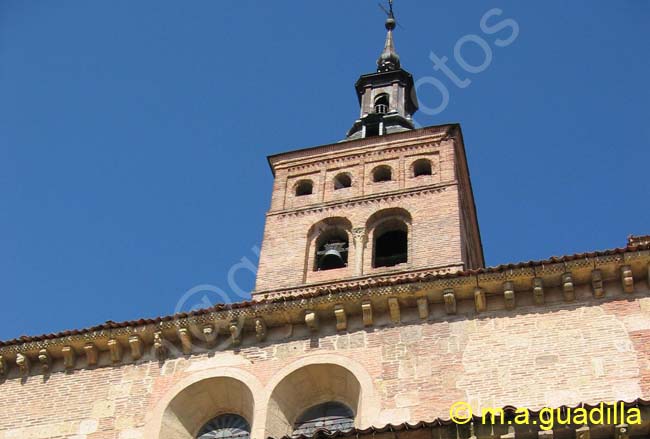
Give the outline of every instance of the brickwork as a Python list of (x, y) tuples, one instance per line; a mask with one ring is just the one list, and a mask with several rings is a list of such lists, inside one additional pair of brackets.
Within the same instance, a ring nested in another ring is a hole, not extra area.
[[(456, 126), (444, 126), (434, 133), (424, 130), (372, 139), (289, 153), (271, 158), (275, 179), (271, 205), (267, 218), (255, 292), (374, 274), (388, 270), (373, 268), (372, 259), (373, 245), (372, 228), (368, 221), (373, 215), (385, 210), (399, 208), (405, 210), (410, 217), (408, 262), (390, 269), (401, 270), (448, 267), (461, 270), (483, 266), (482, 252), (460, 132)], [(323, 272), (314, 272), (314, 237), (308, 232), (327, 218), (343, 218), (350, 222), (349, 240), (352, 245), (347, 268)], [(414, 176), (413, 163), (421, 159), (430, 160), (432, 175)], [(373, 182), (373, 171), (379, 166), (389, 166), (392, 171), (391, 181)], [(352, 186), (344, 189), (335, 189), (334, 178), (343, 172), (352, 178)], [(306, 180), (313, 182), (312, 195), (296, 196), (296, 185)], [(354, 229), (363, 229), (365, 238), (357, 247), (352, 235)]]
[[(415, 309), (404, 310), (401, 325), (393, 325), (386, 316), (372, 328), (363, 330), (362, 322), (352, 319), (349, 332), (338, 333), (330, 326), (313, 335), (304, 327), (280, 330), (271, 337), (274, 341), (245, 347), (235, 351), (228, 349), (158, 362), (152, 361), (64, 373), (56, 371), (44, 379), (40, 376), (8, 380), (0, 386), (0, 438), (155, 439), (190, 437), (157, 431), (167, 406), (184, 383), (222, 375), (239, 376), (254, 396), (256, 405), (251, 411), (254, 437), (263, 438), (272, 424), (265, 406), (285, 376), (310, 364), (331, 364), (355, 377), (363, 394), (370, 397), (358, 407), (366, 411), (360, 426), (427, 420), (446, 416), (450, 405), (459, 400), (468, 401), (476, 406), (524, 406), (532, 408), (589, 402), (628, 400), (650, 396), (648, 339), (650, 335), (650, 300), (645, 284), (632, 299), (549, 305), (541, 311), (531, 306), (518, 308), (516, 313), (501, 310), (482, 314), (480, 318), (468, 318), (462, 313), (451, 318), (420, 322)], [(188, 400), (200, 413), (204, 386), (199, 386)], [(238, 407), (238, 395), (224, 395), (223, 408)], [(300, 384), (302, 395), (319, 386), (306, 377)]]

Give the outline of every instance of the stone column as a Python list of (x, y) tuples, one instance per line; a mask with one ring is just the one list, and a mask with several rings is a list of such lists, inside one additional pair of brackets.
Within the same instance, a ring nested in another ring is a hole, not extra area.
[(365, 239), (365, 228), (362, 227), (358, 228), (353, 228), (352, 232), (354, 243), (355, 252), (354, 271), (355, 276), (361, 276), (363, 273), (363, 259)]

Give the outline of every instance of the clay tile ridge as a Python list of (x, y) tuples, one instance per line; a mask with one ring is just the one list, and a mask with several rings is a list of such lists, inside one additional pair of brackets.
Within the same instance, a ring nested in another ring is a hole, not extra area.
[(152, 318), (120, 322), (108, 321), (102, 324), (82, 329), (75, 329), (35, 336), (21, 336), (12, 340), (0, 341), (0, 347), (8, 346), (85, 334), (97, 331), (154, 324), (194, 316), (204, 315), (213, 312), (250, 308), (257, 306), (290, 302), (350, 291), (357, 291), (361, 288), (371, 286), (375, 287), (396, 285), (408, 283), (415, 281), (429, 281), (440, 279), (467, 277), (485, 273), (497, 273), (520, 268), (527, 268), (599, 257), (616, 255), (640, 251), (650, 250), (650, 242), (638, 244), (630, 244), (626, 247), (561, 256), (539, 261), (531, 261), (507, 264), (474, 270), (462, 271), (452, 273), (440, 274), (433, 270), (367, 279), (337, 282), (324, 285), (287, 290), (291, 295), (279, 295), (275, 297), (264, 297), (260, 299), (227, 304), (217, 304), (212, 307), (190, 312)]

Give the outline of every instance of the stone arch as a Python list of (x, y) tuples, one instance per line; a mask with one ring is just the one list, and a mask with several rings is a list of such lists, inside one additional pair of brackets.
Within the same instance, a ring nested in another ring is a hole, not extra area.
[(179, 382), (163, 396), (158, 404), (146, 419), (145, 432), (145, 437), (159, 439), (194, 439), (201, 428), (209, 421), (222, 414), (234, 414), (242, 416), (251, 426), (252, 434), (258, 425), (264, 422), (260, 413), (261, 404), (259, 400), (264, 391), (262, 386), (257, 378), (250, 374), (234, 368), (217, 368), (196, 373)]
[(375, 255), (378, 239), (388, 233), (399, 232), (406, 241), (405, 245), (407, 254), (406, 260), (402, 263), (409, 263), (412, 261), (414, 237), (413, 236), (412, 217), (409, 211), (402, 208), (386, 208), (378, 211), (371, 215), (366, 222), (367, 240), (370, 250), (364, 257), (364, 273), (375, 268)]
[(347, 242), (347, 256), (348, 266), (338, 269), (345, 272), (336, 272), (343, 276), (350, 270), (350, 262), (354, 261), (354, 256), (355, 250), (353, 245), (352, 228), (352, 224), (349, 219), (342, 217), (329, 217), (319, 221), (312, 225), (308, 231), (306, 239), (305, 258), (304, 264), (303, 279), (305, 282), (318, 279), (319, 274), (317, 268), (317, 255), (318, 247), (322, 242), (326, 235), (337, 236), (343, 236)]
[(355, 415), (355, 426), (362, 428), (370, 426), (377, 420), (380, 409), (380, 403), (375, 396), (374, 388), (371, 377), (363, 367), (349, 358), (328, 354), (300, 359), (277, 373), (267, 386), (268, 395), (265, 437), (282, 437), (293, 433), (293, 426), (296, 419), (308, 409), (325, 402), (339, 402), (352, 409)]

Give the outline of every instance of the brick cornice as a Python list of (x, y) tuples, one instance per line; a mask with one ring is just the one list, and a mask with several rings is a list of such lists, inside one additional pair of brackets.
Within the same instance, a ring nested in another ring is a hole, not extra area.
[[(348, 281), (308, 286), (301, 289), (279, 291), (258, 295), (255, 301), (215, 307), (191, 313), (123, 323), (108, 323), (92, 328), (34, 337), (27, 337), (0, 343), (0, 376), (12, 371), (17, 377), (19, 364), (22, 374), (26, 364), (38, 365), (41, 361), (44, 373), (49, 373), (51, 365), (72, 363), (73, 368), (88, 367), (97, 354), (110, 351), (112, 360), (105, 365), (115, 365), (137, 361), (153, 361), (173, 354), (161, 344), (161, 339), (173, 347), (188, 344), (192, 353), (192, 340), (201, 345), (205, 327), (211, 327), (220, 338), (232, 339), (228, 346), (256, 344), (264, 339), (266, 328), (305, 324), (308, 316), (318, 316), (321, 321), (340, 319), (344, 316), (363, 316), (366, 323), (366, 311), (370, 310), (370, 325), (375, 317), (383, 313), (399, 316), (399, 307), (424, 309), (429, 317), (429, 307), (442, 307), (448, 311), (460, 301), (476, 301), (476, 311), (465, 316), (470, 319), (485, 311), (484, 304), (490, 302), (489, 312), (515, 313), (520, 312), (537, 312), (547, 306), (574, 306), (587, 300), (615, 300), (623, 298), (650, 296), (647, 283), (650, 266), (650, 245), (646, 245), (501, 266), (469, 272), (450, 273), (448, 268), (392, 273)], [(588, 285), (594, 297), (576, 296), (573, 288)], [(544, 302), (544, 294), (554, 290), (552, 297), (565, 297)], [(247, 334), (256, 334), (257, 338), (241, 338)], [(131, 347), (134, 354), (127, 353)], [(537, 303), (540, 293), (542, 301)]]

